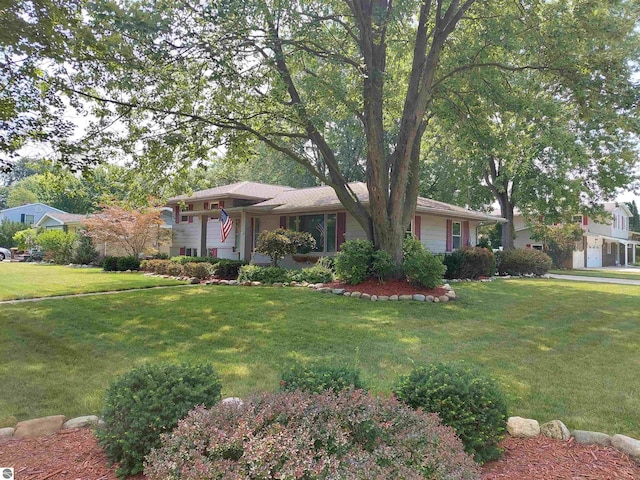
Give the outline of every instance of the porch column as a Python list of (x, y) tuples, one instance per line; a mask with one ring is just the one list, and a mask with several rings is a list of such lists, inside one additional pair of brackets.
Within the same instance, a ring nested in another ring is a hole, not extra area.
[(629, 265), (628, 258), (628, 245), (624, 244), (625, 256), (625, 266), (627, 266)]
[(200, 240), (200, 256), (208, 256), (208, 251), (206, 246), (207, 240), (207, 230), (208, 216), (201, 215), (200, 218), (201, 227)]
[(636, 260), (636, 251), (637, 247), (636, 244), (632, 244), (632, 262), (635, 266)]
[(245, 211), (241, 211), (240, 223), (239, 260), (250, 261), (251, 253), (251, 239), (250, 237), (251, 233), (250, 216)]

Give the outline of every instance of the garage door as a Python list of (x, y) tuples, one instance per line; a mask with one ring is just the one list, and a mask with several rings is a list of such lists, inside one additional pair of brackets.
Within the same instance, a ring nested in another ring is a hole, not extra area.
[(598, 268), (602, 267), (602, 246), (598, 244), (589, 244), (587, 248), (587, 262), (586, 268)]

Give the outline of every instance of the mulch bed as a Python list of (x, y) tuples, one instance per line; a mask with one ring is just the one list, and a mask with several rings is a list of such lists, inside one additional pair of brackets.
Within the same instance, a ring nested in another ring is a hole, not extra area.
[[(640, 479), (640, 467), (627, 456), (612, 448), (557, 441), (540, 436), (532, 439), (506, 438), (502, 444), (506, 451), (500, 460), (488, 463), (482, 469), (482, 480), (579, 480)], [(57, 479), (116, 480), (115, 468), (108, 466), (107, 458), (89, 429), (76, 429), (58, 432), (55, 436), (18, 440), (10, 440), (0, 444), (0, 467), (14, 467), (16, 480), (53, 480)], [(136, 480), (145, 480), (141, 474)]]
[(343, 288), (348, 292), (358, 292), (381, 296), (422, 294), (426, 296), (429, 295), (436, 297), (446, 294), (446, 290), (442, 287), (438, 287), (434, 289), (428, 289), (414, 286), (405, 280), (388, 280), (381, 283), (373, 279), (368, 279), (356, 285), (350, 285), (339, 282), (326, 283), (324, 287), (335, 288)]

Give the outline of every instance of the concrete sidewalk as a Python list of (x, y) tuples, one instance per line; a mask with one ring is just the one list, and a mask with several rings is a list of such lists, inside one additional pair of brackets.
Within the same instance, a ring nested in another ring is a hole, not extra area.
[(577, 281), (588, 282), (607, 283), (614, 284), (633, 285), (640, 286), (640, 280), (616, 278), (592, 277), (585, 276), (571, 275), (548, 274), (547, 276), (550, 278), (564, 280)]

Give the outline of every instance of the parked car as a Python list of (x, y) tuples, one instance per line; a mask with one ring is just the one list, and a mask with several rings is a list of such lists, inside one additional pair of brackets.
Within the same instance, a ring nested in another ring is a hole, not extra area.
[(11, 258), (11, 254), (9, 250), (5, 248), (1, 247), (0, 248), (0, 261), (2, 261), (6, 259), (10, 259)]

